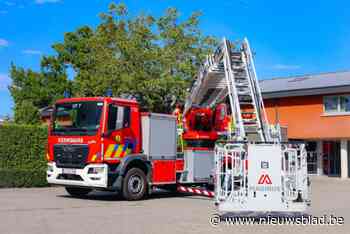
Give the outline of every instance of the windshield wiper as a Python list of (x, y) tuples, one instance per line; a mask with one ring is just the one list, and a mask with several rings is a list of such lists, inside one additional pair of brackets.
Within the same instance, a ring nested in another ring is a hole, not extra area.
[(53, 132), (62, 132), (60, 133), (70, 131), (70, 129), (64, 128), (60, 129), (53, 129)]
[(69, 131), (79, 132), (79, 131), (83, 132), (87, 132), (88, 130), (89, 129), (81, 128), (73, 128), (68, 130), (71, 130)]
[(57, 129), (53, 129), (52, 133), (54, 134), (61, 135), (70, 135), (74, 134), (78, 135), (82, 135), (95, 133), (98, 129), (91, 129), (83, 128), (65, 127), (67, 128)]

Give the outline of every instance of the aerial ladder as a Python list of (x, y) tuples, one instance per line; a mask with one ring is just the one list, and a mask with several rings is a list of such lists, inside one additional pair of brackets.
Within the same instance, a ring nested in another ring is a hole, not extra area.
[(247, 139), (255, 141), (269, 141), (277, 140), (276, 137), (279, 138), (278, 134), (273, 138), (267, 119), (262, 97), (255, 70), (254, 63), (249, 45), (248, 40), (244, 39), (241, 48), (237, 49), (234, 45), (224, 38), (223, 41), (213, 55), (208, 55), (204, 64), (200, 69), (197, 76), (189, 96), (186, 101), (184, 109), (184, 116), (194, 104), (201, 107), (213, 107), (228, 98), (232, 114), (232, 121), (234, 121), (236, 127), (234, 136), (229, 136), (239, 140), (243, 140)]
[(242, 211), (283, 212), (304, 212), (310, 203), (309, 196), (309, 181), (307, 176), (306, 153), (304, 144), (293, 142), (282, 142), (281, 132), (279, 126), (271, 127), (268, 121), (249, 43), (246, 37), (242, 42), (234, 44), (224, 38), (213, 54), (207, 56), (206, 60), (200, 68), (184, 106), (184, 116), (194, 106), (204, 108), (213, 108), (219, 104), (228, 102), (234, 127), (233, 131), (229, 134), (225, 140), (218, 140), (215, 145), (214, 155), (215, 201), (220, 211), (238, 212)]

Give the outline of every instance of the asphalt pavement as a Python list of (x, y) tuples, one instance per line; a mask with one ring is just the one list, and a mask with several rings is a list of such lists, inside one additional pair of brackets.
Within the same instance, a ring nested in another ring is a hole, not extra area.
[(74, 198), (67, 195), (64, 189), (60, 187), (21, 189), (0, 189), (0, 234), (15, 234), (19, 233), (28, 234), (76, 234), (119, 233), (123, 234), (132, 233), (138, 234), (143, 233), (167, 234), (190, 233), (296, 233), (350, 233), (350, 180), (343, 180), (336, 178), (319, 178), (312, 178), (312, 206), (309, 213), (315, 216), (331, 215), (344, 218), (344, 225), (338, 225), (230, 225), (221, 223), (214, 228), (209, 222), (209, 218), (217, 212), (213, 203), (210, 199), (204, 197), (176, 195), (164, 192), (158, 192), (146, 200), (131, 202), (122, 200), (116, 193), (96, 192), (83, 199)]

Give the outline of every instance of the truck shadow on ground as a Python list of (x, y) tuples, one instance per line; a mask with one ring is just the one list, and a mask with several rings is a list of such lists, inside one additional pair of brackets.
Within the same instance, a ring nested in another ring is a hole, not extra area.
[[(67, 199), (82, 199), (86, 200), (105, 201), (126, 201), (122, 196), (122, 195), (115, 192), (101, 191), (95, 191), (90, 194), (85, 196), (79, 197), (74, 197), (70, 195), (66, 194), (61, 194), (56, 196), (59, 197)], [(146, 197), (144, 200), (168, 199), (174, 198), (185, 198), (199, 200), (210, 200), (210, 198), (204, 197), (194, 196), (191, 194), (178, 193), (174, 192), (162, 191), (156, 191)]]

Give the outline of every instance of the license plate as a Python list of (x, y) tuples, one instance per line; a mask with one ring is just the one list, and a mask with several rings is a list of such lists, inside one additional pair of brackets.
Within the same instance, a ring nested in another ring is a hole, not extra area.
[(67, 168), (63, 168), (62, 171), (63, 174), (76, 174), (76, 169)]

